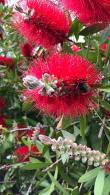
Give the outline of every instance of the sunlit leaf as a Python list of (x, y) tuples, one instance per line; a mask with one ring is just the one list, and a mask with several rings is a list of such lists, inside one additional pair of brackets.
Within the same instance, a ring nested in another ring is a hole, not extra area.
[(103, 190), (104, 186), (104, 181), (105, 175), (104, 170), (100, 170), (96, 178), (94, 190), (94, 195), (102, 195)]

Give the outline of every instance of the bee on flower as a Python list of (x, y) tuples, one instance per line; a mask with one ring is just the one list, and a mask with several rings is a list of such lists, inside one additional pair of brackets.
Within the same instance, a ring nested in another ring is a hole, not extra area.
[(96, 107), (96, 104), (93, 99), (97, 95), (97, 91), (96, 87), (101, 81), (102, 77), (99, 71), (95, 67), (95, 66), (85, 59), (79, 56), (71, 56), (67, 54), (57, 54), (48, 57), (45, 61), (41, 59), (33, 61), (30, 65), (25, 77), (24, 76), (23, 82), (27, 89), (24, 93), (25, 96), (35, 102), (35, 106), (48, 114), (52, 114), (56, 116), (62, 115), (77, 116), (83, 115), (89, 112), (91, 109)]

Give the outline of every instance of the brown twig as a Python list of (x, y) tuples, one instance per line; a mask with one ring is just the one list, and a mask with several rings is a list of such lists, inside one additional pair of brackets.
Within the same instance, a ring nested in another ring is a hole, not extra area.
[(28, 131), (34, 129), (34, 130), (38, 127), (27, 126), (29, 127), (23, 128), (16, 128), (9, 131), (11, 132), (22, 131), (26, 131), (24, 130)]
[(44, 173), (50, 170), (51, 169), (62, 160), (60, 159), (59, 159), (56, 161), (48, 167), (45, 169), (41, 171)]
[(10, 165), (3, 165), (0, 167), (0, 171), (1, 170), (7, 169), (6, 170), (10, 168), (19, 167), (19, 166), (24, 164), (28, 164), (28, 162), (21, 162), (23, 163), (18, 163)]

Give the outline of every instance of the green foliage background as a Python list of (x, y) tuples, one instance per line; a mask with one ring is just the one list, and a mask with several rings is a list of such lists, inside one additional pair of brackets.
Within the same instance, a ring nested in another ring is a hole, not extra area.
[[(77, 44), (81, 49), (78, 54), (85, 57), (97, 66), (102, 72), (104, 76), (103, 82), (100, 88), (100, 95), (96, 100), (100, 105), (97, 111), (93, 110), (88, 116), (72, 119), (64, 117), (60, 125), (60, 129), (57, 128), (60, 118), (56, 119), (52, 117), (44, 115), (38, 110), (35, 110), (30, 102), (23, 102), (21, 97), (22, 91), (24, 88), (22, 84), (22, 74), (28, 67), (29, 61), (20, 53), (19, 44), (24, 41), (22, 37), (19, 36), (11, 26), (11, 17), (13, 12), (12, 8), (6, 6), (0, 5), (0, 15), (2, 22), (0, 26), (0, 31), (3, 32), (3, 39), (0, 40), (0, 55), (10, 56), (14, 58), (15, 64), (10, 68), (6, 66), (0, 66), (0, 95), (5, 99), (6, 105), (4, 110), (0, 114), (6, 118), (7, 128), (3, 128), (2, 133), (0, 136), (0, 194), (7, 195), (30, 195), (28, 194), (37, 195), (35, 194), (44, 195), (58, 195), (62, 194), (66, 195), (93, 195), (91, 194), (100, 195), (109, 195), (110, 191), (110, 175), (105, 173), (101, 168), (94, 169), (94, 167), (85, 165), (80, 161), (74, 161), (74, 159), (68, 160), (66, 154), (62, 157), (62, 161), (57, 164), (47, 171), (42, 171), (59, 158), (58, 153), (57, 155), (47, 146), (43, 145), (40, 141), (36, 140), (35, 143), (42, 155), (39, 157), (31, 157), (29, 163), (16, 163), (14, 157), (14, 152), (16, 148), (22, 145), (32, 145), (33, 141), (26, 137), (22, 137), (21, 141), (16, 139), (16, 131), (10, 132), (20, 124), (24, 124), (28, 127), (30, 126), (35, 127), (39, 122), (45, 126), (47, 136), (54, 138), (58, 138), (59, 136), (66, 137), (74, 137), (76, 142), (80, 144), (84, 144), (93, 149), (107, 154), (109, 159), (110, 151), (110, 116), (108, 116), (110, 109), (110, 40), (107, 39), (110, 35), (110, 27), (106, 28), (101, 31), (101, 27), (94, 26), (86, 28), (76, 19), (74, 20), (71, 28), (70, 35), (75, 38)], [(62, 47), (64, 53), (76, 54), (71, 49), (72, 42), (65, 42)], [(107, 43), (107, 51), (102, 51), (100, 47), (102, 43)], [(85, 42), (78, 42), (79, 38), (83, 35)]]

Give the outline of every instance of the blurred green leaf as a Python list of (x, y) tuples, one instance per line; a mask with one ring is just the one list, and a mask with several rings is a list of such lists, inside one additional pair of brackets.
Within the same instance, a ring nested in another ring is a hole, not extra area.
[[(51, 195), (52, 193), (55, 189), (55, 184), (52, 180), (52, 184), (51, 184), (39, 193), (39, 195)], [(54, 177), (55, 180), (57, 180), (58, 174), (58, 167), (56, 167)]]
[(98, 174), (101, 169), (102, 168), (97, 167), (99, 168), (96, 168), (92, 170), (87, 172), (79, 178), (79, 182), (78, 180), (79, 183), (88, 182), (88, 181), (93, 179), (97, 177)]
[(105, 175), (104, 170), (100, 170), (96, 178), (94, 190), (94, 195), (102, 195), (104, 186), (104, 181)]
[(83, 138), (83, 140), (85, 136), (86, 124), (86, 116), (81, 116), (80, 119), (80, 131), (81, 135)]
[(71, 27), (69, 34), (69, 36), (75, 35), (76, 39), (80, 38), (79, 37), (79, 33), (82, 28), (83, 25), (76, 19), (75, 19), (72, 24)]
[(70, 195), (69, 194), (64, 188), (63, 186), (62, 188), (62, 186), (53, 176), (49, 171), (48, 174), (50, 178), (56, 187), (57, 188), (61, 191), (59, 192), (61, 192), (66, 195)]
[(98, 89), (101, 91), (105, 92), (110, 93), (110, 85), (105, 85), (107, 86), (102, 86)]
[(82, 35), (87, 36), (98, 32), (104, 29), (107, 25), (103, 23), (97, 23), (99, 24), (94, 24), (90, 26), (89, 26), (82, 30), (79, 34)]
[(101, 100), (101, 105), (105, 110), (110, 111), (110, 105), (107, 101), (103, 100), (102, 102)]
[(67, 161), (68, 163), (69, 157), (67, 151), (65, 154), (64, 152), (61, 156), (62, 163), (65, 164)]
[(64, 117), (62, 121), (62, 129), (64, 129), (68, 128), (71, 124), (73, 120), (72, 118), (68, 117)]
[(63, 51), (64, 53), (73, 54), (73, 52), (71, 48), (68, 44), (69, 43), (64, 42), (63, 45)]
[(72, 195), (79, 195), (79, 191), (77, 185), (74, 190), (73, 188), (73, 190), (71, 194)]
[(104, 187), (102, 195), (110, 195), (110, 175), (106, 177), (105, 180)]
[(28, 101), (25, 101), (22, 106), (22, 111), (23, 111), (27, 112), (32, 111), (33, 107), (32, 106), (32, 102)]
[(75, 139), (75, 136), (72, 134), (66, 131), (62, 130), (62, 135), (63, 133), (64, 138), (68, 139), (73, 140), (74, 143)]
[(46, 162), (45, 163), (43, 162), (30, 162), (26, 164), (22, 167), (22, 169), (29, 170), (33, 170), (45, 168), (49, 166), (51, 164)]

